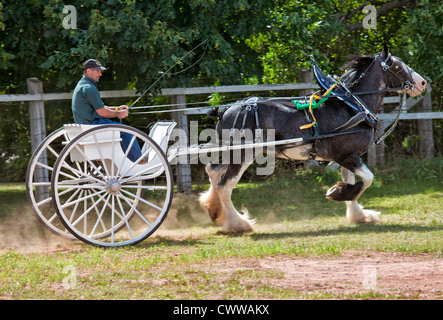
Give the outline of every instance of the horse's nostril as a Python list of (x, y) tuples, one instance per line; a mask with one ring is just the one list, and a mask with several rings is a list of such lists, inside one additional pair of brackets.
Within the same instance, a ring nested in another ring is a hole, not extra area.
[(422, 82), (423, 87), (424, 85), (425, 87), (427, 83), (424, 79)]

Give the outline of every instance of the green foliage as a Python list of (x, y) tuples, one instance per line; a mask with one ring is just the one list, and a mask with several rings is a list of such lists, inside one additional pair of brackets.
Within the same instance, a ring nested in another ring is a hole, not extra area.
[(339, 69), (347, 60), (349, 54), (371, 54), (381, 51), (384, 41), (388, 41), (392, 52), (403, 59), (407, 63), (412, 65), (417, 72), (430, 78), (441, 96), (441, 90), (443, 67), (440, 47), (443, 40), (442, 18), (443, 6), (442, 2), (420, 1), (413, 1), (407, 6), (393, 6), (391, 10), (385, 11), (389, 1), (382, 1), (377, 4), (377, 23), (375, 29), (363, 29), (362, 22), (367, 13), (363, 13), (363, 9), (367, 2), (359, 1), (349, 1), (343, 2), (318, 0), (314, 2), (301, 2), (287, 1), (272, 12), (272, 22), (268, 27), (267, 32), (259, 34), (248, 40), (249, 45), (257, 50), (263, 63), (265, 75), (262, 81), (272, 83), (293, 81), (299, 67), (310, 68), (310, 62), (308, 56), (313, 54), (325, 70), (332, 73), (341, 74)]
[[(223, 77), (223, 83), (239, 83), (241, 77), (257, 73), (254, 64), (238, 63), (240, 59), (250, 58), (253, 51), (244, 44), (244, 40), (266, 27), (262, 27), (264, 13), (272, 9), (272, 1), (259, 1), (252, 6), (244, 1), (181, 1), (169, 0), (140, 2), (130, 1), (72, 1), (69, 3), (77, 8), (77, 29), (65, 29), (61, 23), (67, 14), (63, 14), (64, 3), (58, 0), (36, 0), (31, 2), (23, 1), (6, 2), (1, 11), (4, 22), (2, 36), (1, 56), (4, 62), (1, 67), (7, 71), (2, 76), (2, 83), (21, 83), (30, 76), (37, 76), (46, 83), (50, 83), (61, 89), (72, 89), (72, 84), (81, 74), (81, 63), (88, 58), (95, 57), (111, 70), (105, 74), (103, 82), (107, 82), (103, 89), (125, 88), (127, 84), (136, 80), (138, 89), (142, 89), (158, 77), (158, 72), (167, 70), (177, 59), (203, 40), (209, 39), (209, 50), (199, 65), (188, 72), (174, 77), (174, 85), (189, 85), (202, 81), (208, 85)], [(201, 51), (188, 57), (180, 67), (200, 58)], [(19, 68), (23, 71), (18, 74), (13, 72)]]
[(23, 103), (18, 103), (10, 105), (1, 105), (1, 111), (2, 121), (0, 121), (0, 143), (1, 147), (0, 156), (0, 170), (1, 176), (0, 181), (24, 181), (26, 170), (31, 153), (31, 142), (29, 124), (29, 109), (27, 104)]
[[(412, 1), (412, 6), (396, 5), (388, 11), (382, 9), (388, 2), (379, 2), (378, 8), (382, 12), (377, 18), (376, 29), (364, 29), (361, 24), (366, 14), (362, 10), (366, 3), (362, 1), (348, 1), (342, 4), (335, 1), (318, 0), (313, 2), (277, 1), (262, 0), (252, 3), (242, 0), (229, 1), (165, 0), (140, 2), (119, 0), (109, 1), (70, 1), (77, 10), (77, 29), (64, 29), (62, 22), (67, 14), (63, 13), (64, 3), (59, 0), (35, 0), (31, 1), (2, 1), (0, 8), (1, 47), (0, 52), (2, 73), (0, 78), (2, 84), (22, 84), (27, 77), (36, 76), (57, 90), (69, 90), (81, 74), (81, 63), (88, 58), (95, 57), (111, 70), (105, 74), (103, 89), (125, 88), (132, 82), (141, 90), (158, 77), (158, 72), (167, 69), (188, 51), (203, 40), (208, 39), (209, 48), (200, 63), (186, 72), (164, 81), (163, 85), (183, 86), (244, 83), (250, 76), (265, 82), (293, 81), (299, 67), (309, 67), (308, 55), (314, 54), (327, 71), (336, 71), (346, 60), (348, 54), (370, 54), (380, 50), (384, 40), (389, 41), (393, 51), (408, 62), (414, 63), (417, 71), (432, 77), (434, 82), (440, 82), (443, 76), (443, 61), (439, 54), (442, 35), (443, 6), (440, 2)], [(189, 65), (201, 57), (201, 50), (189, 56), (177, 69)]]

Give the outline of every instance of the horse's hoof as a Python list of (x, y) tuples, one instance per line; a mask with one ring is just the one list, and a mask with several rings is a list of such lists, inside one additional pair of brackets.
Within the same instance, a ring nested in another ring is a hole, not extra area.
[(326, 198), (330, 200), (337, 201), (353, 201), (360, 193), (363, 187), (363, 183), (362, 181), (358, 181), (357, 183), (353, 185), (351, 184), (347, 184), (343, 182), (339, 182), (328, 190), (326, 194)]

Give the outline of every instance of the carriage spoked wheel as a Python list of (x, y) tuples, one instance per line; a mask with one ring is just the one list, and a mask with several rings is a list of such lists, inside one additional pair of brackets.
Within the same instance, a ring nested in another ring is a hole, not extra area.
[[(71, 240), (76, 239), (65, 227), (59, 219), (52, 205), (51, 186), (51, 178), (54, 165), (60, 153), (65, 146), (64, 142), (68, 139), (63, 126), (45, 138), (35, 150), (31, 158), (27, 169), (26, 180), (26, 192), (28, 200), (34, 213), (40, 222), (52, 232), (61, 237)], [(37, 170), (39, 168), (42, 170)]]
[[(161, 225), (169, 210), (173, 194), (173, 181), (172, 170), (165, 154), (155, 141), (141, 131), (127, 126), (117, 125), (101, 125), (80, 133), (67, 144), (60, 154), (55, 164), (51, 180), (52, 201), (57, 214), (64, 225), (75, 237), (89, 244), (104, 247), (112, 247), (133, 245), (147, 238)], [(128, 154), (136, 141), (142, 149), (142, 156), (134, 162), (128, 158)], [(126, 133), (133, 136), (125, 153), (121, 146), (120, 133)]]

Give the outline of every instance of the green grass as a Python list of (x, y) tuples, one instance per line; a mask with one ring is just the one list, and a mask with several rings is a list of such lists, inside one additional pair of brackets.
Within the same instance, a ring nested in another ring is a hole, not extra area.
[[(10, 239), (0, 236), (0, 299), (300, 299), (328, 299), (332, 298), (375, 299), (412, 298), (374, 292), (358, 292), (342, 295), (316, 290), (306, 292), (273, 284), (286, 278), (283, 272), (253, 268), (255, 259), (274, 257), (335, 257), (348, 250), (371, 252), (394, 252), (409, 255), (428, 254), (441, 259), (443, 244), (443, 230), (442, 205), (443, 193), (442, 158), (430, 162), (402, 161), (375, 173), (374, 185), (361, 197), (361, 203), (367, 208), (382, 211), (381, 222), (377, 224), (356, 225), (346, 222), (344, 203), (327, 201), (324, 197), (324, 192), (340, 178), (340, 174), (319, 168), (306, 172), (298, 171), (286, 175), (272, 176), (260, 183), (246, 182), (239, 184), (233, 195), (233, 201), (237, 208), (244, 206), (257, 221), (254, 232), (243, 235), (223, 235), (218, 232), (220, 228), (210, 223), (208, 217), (197, 205), (197, 195), (187, 197), (177, 196), (170, 214), (158, 234), (131, 248), (107, 249), (94, 248), (78, 242), (65, 242), (42, 231), (36, 234), (42, 234), (49, 248), (32, 244), (33, 240), (28, 238), (24, 245), (16, 245), (25, 234), (7, 229)], [(0, 184), (0, 229), (6, 225), (21, 230), (24, 218), (39, 227), (28, 207), (23, 184)], [(196, 191), (207, 189), (207, 184), (196, 186)]]
[(7, 217), (8, 214), (26, 201), (25, 188), (24, 184), (20, 183), (0, 183), (0, 219)]

